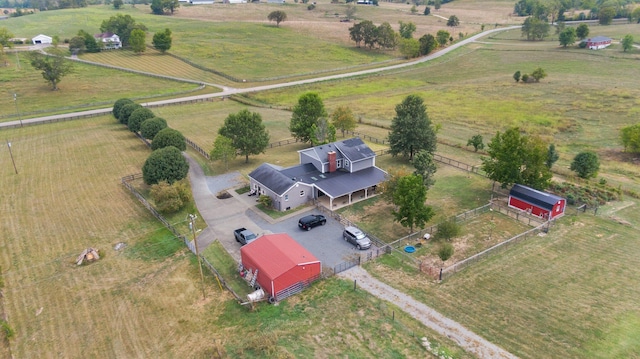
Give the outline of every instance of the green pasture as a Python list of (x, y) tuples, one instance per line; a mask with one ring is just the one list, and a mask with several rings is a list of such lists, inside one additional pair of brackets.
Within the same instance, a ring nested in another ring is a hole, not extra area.
[(640, 276), (638, 237), (634, 234), (638, 229), (637, 202), (633, 201), (616, 210), (619, 204), (613, 203), (607, 214), (595, 217), (591, 214), (569, 215), (561, 219), (547, 235), (530, 238), (500, 254), (489, 257), (455, 275), (440, 285), (431, 283), (407, 269), (401, 272), (378, 262), (366, 266), (382, 280), (392, 280), (394, 285), (516, 355), (522, 358), (556, 357), (569, 358), (636, 358), (640, 352), (640, 343), (637, 339), (640, 332), (640, 313), (636, 304), (640, 288), (635, 284)]
[[(80, 63), (74, 63), (74, 72), (62, 78), (57, 91), (52, 91), (50, 86), (42, 77), (41, 73), (32, 68), (24, 52), (16, 54), (8, 54), (10, 66), (0, 71), (0, 82), (2, 86), (0, 93), (0, 121), (12, 121), (18, 119), (18, 115), (22, 118), (37, 117), (57, 113), (74, 112), (97, 108), (111, 107), (118, 98), (127, 97), (139, 101), (159, 100), (165, 98), (200, 94), (210, 90), (199, 90), (198, 85), (149, 77)], [(14, 100), (13, 94), (17, 94), (17, 104)]]

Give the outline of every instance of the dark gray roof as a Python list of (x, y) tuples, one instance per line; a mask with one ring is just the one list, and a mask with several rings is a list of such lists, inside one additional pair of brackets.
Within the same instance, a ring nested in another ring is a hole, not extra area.
[(597, 42), (610, 41), (613, 39), (603, 36), (594, 36), (596, 37), (588, 38), (587, 41), (593, 42)]
[(293, 179), (282, 173), (280, 169), (267, 163), (263, 163), (263, 164), (250, 173), (249, 176), (279, 195), (281, 195), (288, 189), (296, 183)]
[(334, 143), (325, 144), (298, 151), (304, 153), (317, 160), (323, 163), (326, 163), (328, 157), (327, 153), (333, 151), (337, 152), (337, 159), (342, 157), (338, 151)]
[(358, 137), (338, 142), (335, 142), (336, 148), (337, 146), (347, 159), (348, 158), (352, 162), (368, 158), (375, 157), (375, 153)]
[(514, 197), (518, 199), (547, 210), (552, 210), (554, 205), (564, 198), (545, 192), (541, 191), (519, 184), (515, 184), (510, 191), (510, 196)]
[(340, 170), (330, 173), (322, 173), (316, 170), (297, 177), (300, 182), (307, 184), (312, 184), (331, 197), (337, 197), (378, 184), (385, 180), (386, 172), (376, 167), (371, 167), (352, 173)]

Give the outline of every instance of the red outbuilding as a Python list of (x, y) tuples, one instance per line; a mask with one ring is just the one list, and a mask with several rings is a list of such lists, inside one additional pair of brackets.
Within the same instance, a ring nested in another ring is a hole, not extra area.
[(260, 237), (254, 241), (242, 247), (240, 251), (242, 265), (245, 271), (250, 271), (254, 274), (257, 269), (257, 282), (268, 295), (270, 302), (281, 300), (303, 290), (320, 277), (322, 269), (320, 261), (312, 254), (286, 234), (268, 234)]
[(566, 207), (566, 199), (546, 192), (541, 191), (522, 185), (516, 184), (510, 191), (508, 204), (511, 207), (526, 211), (533, 215), (535, 215), (545, 219), (552, 219), (563, 215)]

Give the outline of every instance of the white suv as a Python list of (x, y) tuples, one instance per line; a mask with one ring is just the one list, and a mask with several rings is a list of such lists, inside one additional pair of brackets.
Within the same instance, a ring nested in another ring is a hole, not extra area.
[(371, 247), (371, 241), (362, 231), (357, 228), (352, 226), (349, 226), (344, 229), (343, 236), (344, 240), (349, 242), (353, 244), (356, 248), (361, 250), (363, 249), (367, 249)]

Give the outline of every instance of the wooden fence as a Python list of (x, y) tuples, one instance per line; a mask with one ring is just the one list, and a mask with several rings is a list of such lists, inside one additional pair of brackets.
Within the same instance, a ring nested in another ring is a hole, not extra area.
[[(164, 224), (177, 238), (180, 238), (187, 248), (195, 255), (196, 251), (193, 243), (186, 236), (182, 234), (159, 213), (131, 184), (132, 181), (142, 179), (142, 173), (138, 174), (135, 174), (122, 177), (121, 181), (124, 186), (149, 210), (151, 214)], [(205, 265), (209, 270), (226, 289), (235, 297), (238, 302), (243, 303), (243, 298), (238, 295), (227, 283), (224, 279), (211, 263), (200, 254), (200, 258), (205, 264)]]

